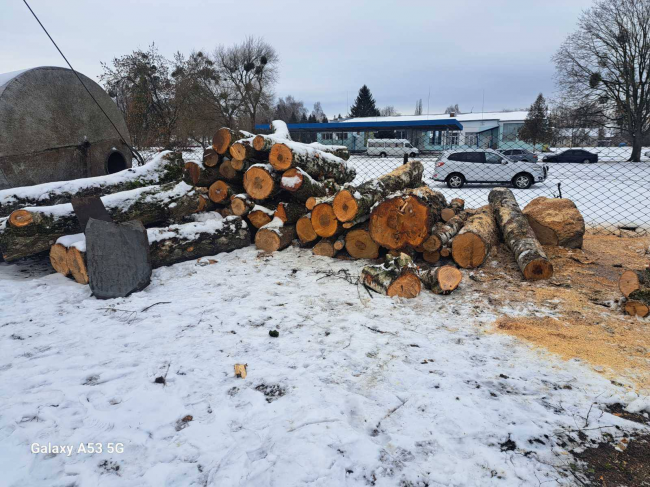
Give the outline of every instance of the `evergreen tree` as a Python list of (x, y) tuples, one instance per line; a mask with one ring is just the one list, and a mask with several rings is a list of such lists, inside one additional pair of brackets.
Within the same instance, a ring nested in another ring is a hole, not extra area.
[(311, 123), (318, 123), (318, 121), (316, 117), (315, 117), (313, 113), (308, 117), (308, 122)]
[(300, 121), (302, 123), (307, 123), (308, 121), (308, 119), (305, 113), (303, 111)]
[(321, 123), (327, 123), (329, 122), (327, 117), (325, 116), (323, 116), (323, 120), (322, 118)]
[(295, 112), (292, 112), (289, 118), (289, 123), (298, 123), (298, 118)]
[(375, 101), (369, 89), (366, 85), (363, 85), (350, 111), (350, 115), (353, 117), (369, 117), (380, 116), (380, 112), (375, 105)]
[(542, 94), (540, 93), (535, 101), (530, 107), (526, 118), (523, 125), (518, 134), (519, 139), (534, 146), (539, 143), (550, 143), (552, 136), (552, 131), (548, 117), (548, 107)]

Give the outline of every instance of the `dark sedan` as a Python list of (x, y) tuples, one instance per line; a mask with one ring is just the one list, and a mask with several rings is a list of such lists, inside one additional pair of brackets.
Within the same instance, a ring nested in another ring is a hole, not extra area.
[(598, 162), (598, 155), (581, 149), (571, 149), (560, 153), (542, 157), (544, 162), (573, 163), (594, 163)]

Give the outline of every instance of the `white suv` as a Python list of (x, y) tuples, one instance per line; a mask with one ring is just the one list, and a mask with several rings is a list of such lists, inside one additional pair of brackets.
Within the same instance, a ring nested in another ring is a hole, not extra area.
[(477, 150), (456, 150), (443, 153), (436, 164), (433, 179), (437, 181), (446, 182), (448, 187), (457, 189), (463, 187), (465, 183), (511, 183), (515, 188), (526, 189), (536, 182), (542, 182), (547, 178), (548, 166), (532, 162), (514, 161), (491, 149)]

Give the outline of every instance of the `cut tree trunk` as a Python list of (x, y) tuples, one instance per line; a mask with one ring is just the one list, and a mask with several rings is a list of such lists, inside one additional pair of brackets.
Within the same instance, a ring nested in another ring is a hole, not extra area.
[(67, 249), (63, 244), (56, 243), (51, 247), (49, 256), (50, 258), (50, 262), (55, 271), (65, 276), (70, 275), (70, 269), (67, 262)]
[(236, 195), (231, 198), (231, 210), (234, 215), (239, 216), (245, 216), (253, 209), (256, 204), (254, 200), (246, 193), (242, 193)]
[(534, 199), (525, 207), (523, 211), (540, 244), (566, 247), (571, 248), (582, 248), (585, 225), (584, 219), (574, 203), (570, 199), (538, 197)]
[(429, 251), (425, 250), (422, 254), (422, 258), (428, 263), (433, 264), (437, 263), (440, 260), (441, 256), (439, 251)]
[(433, 268), (420, 273), (420, 278), (427, 288), (436, 294), (447, 295), (457, 288), (462, 279), (462, 274), (456, 267), (450, 266), (443, 266), (439, 267)]
[(189, 161), (184, 164), (183, 177), (183, 181), (192, 186), (208, 187), (213, 183), (220, 178), (219, 167), (207, 167), (204, 163), (196, 161)]
[(486, 205), (476, 211), (473, 215), (468, 218), (463, 227), (452, 240), (452, 257), (459, 266), (465, 268), (474, 268), (479, 266), (484, 263), (492, 248), (496, 246), (499, 240), (498, 233), (498, 228), (490, 206)]
[(525, 279), (530, 280), (550, 279), (553, 274), (553, 267), (536, 237), (527, 219), (523, 214), (512, 192), (506, 188), (495, 188), (489, 193), (488, 200), (492, 208), (497, 223), (503, 235), (505, 242), (514, 254), (517, 263), (523, 274)]
[(243, 176), (242, 172), (235, 169), (232, 164), (232, 160), (228, 159), (225, 159), (219, 167), (219, 178), (227, 181), (233, 183), (240, 185), (242, 184)]
[(441, 217), (442, 221), (447, 222), (464, 210), (465, 201), (459, 198), (455, 198), (450, 201), (449, 207), (442, 210)]
[(367, 266), (362, 269), (361, 278), (362, 283), (371, 289), (381, 294), (387, 295), (391, 297), (396, 296), (411, 298), (417, 297), (421, 291), (421, 282), (417, 274), (417, 269), (413, 264), (412, 260), (407, 254), (401, 254), (396, 257), (390, 256), (386, 256), (385, 262), (380, 265)]
[(334, 258), (340, 249), (336, 249), (336, 244), (339, 240), (335, 238), (323, 238), (313, 247), (312, 251), (314, 255), (329, 257)]
[(280, 219), (276, 218), (259, 229), (255, 237), (255, 244), (257, 248), (266, 252), (273, 252), (282, 250), (290, 245), (296, 234), (294, 225), (284, 225)]
[(440, 256), (446, 258), (451, 256), (451, 249), (447, 247), (444, 247), (440, 249)]
[(464, 212), (448, 220), (446, 223), (440, 222), (436, 223), (433, 228), (429, 237), (422, 244), (424, 249), (431, 252), (439, 250), (444, 246), (447, 246), (458, 233), (464, 225)]
[(367, 224), (362, 227), (351, 230), (345, 235), (345, 247), (350, 256), (359, 259), (375, 259), (379, 257), (379, 246), (371, 237)]
[(317, 235), (321, 237), (331, 237), (338, 234), (343, 230), (340, 224), (336, 218), (331, 204), (327, 203), (322, 203), (315, 206), (311, 212), (311, 219), (313, 228)]
[(221, 155), (229, 153), (230, 146), (239, 140), (251, 137), (253, 135), (244, 131), (237, 131), (226, 127), (222, 127), (216, 132), (213, 138), (212, 147), (217, 153)]
[(233, 184), (229, 183), (225, 181), (218, 180), (212, 184), (209, 188), (209, 199), (215, 203), (222, 204), (227, 204), (230, 200), (230, 198), (236, 195), (241, 193), (243, 191), (243, 187)]
[(277, 143), (272, 148), (269, 154), (269, 162), (276, 170), (284, 172), (292, 168), (299, 167), (312, 177), (319, 180), (326, 179), (332, 179), (339, 184), (350, 182), (356, 177), (356, 170), (347, 164), (344, 160), (329, 153), (320, 151), (313, 148), (306, 144), (302, 144), (293, 142)]
[(420, 246), (428, 238), (430, 230), (435, 222), (440, 219), (440, 212), (446, 205), (444, 195), (425, 186), (406, 190), (383, 201), (372, 210), (369, 227), (371, 237), (380, 245), (389, 249), (396, 250), (409, 246), (414, 247)]
[(204, 166), (209, 167), (216, 167), (221, 163), (222, 159), (221, 155), (216, 152), (213, 148), (209, 148), (204, 150), (202, 160)]
[(253, 138), (247, 138), (238, 141), (230, 147), (229, 151), (231, 158), (239, 160), (256, 159), (262, 161), (266, 161), (269, 155), (268, 152), (259, 152), (254, 149), (253, 144)]
[(350, 155), (349, 150), (346, 146), (340, 145), (326, 145), (316, 142), (314, 142), (308, 145), (315, 149), (332, 154), (346, 161), (349, 160)]
[(281, 180), (281, 187), (290, 192), (293, 197), (299, 201), (305, 202), (310, 198), (324, 197), (334, 194), (339, 188), (335, 181), (331, 180), (326, 180), (322, 182), (315, 180), (300, 168), (293, 168), (283, 172)]
[(634, 316), (645, 317), (650, 314), (650, 306), (642, 302), (628, 299), (625, 303), (624, 310), (627, 315)]
[(412, 161), (378, 178), (370, 180), (356, 187), (346, 187), (339, 192), (334, 199), (333, 206), (337, 219), (342, 222), (352, 221), (369, 213), (371, 208), (380, 201), (386, 198), (389, 194), (409, 188), (413, 188), (421, 185), (424, 168), (420, 161)]
[(110, 175), (66, 181), (47, 183), (32, 186), (8, 189), (0, 191), (0, 217), (7, 216), (17, 209), (36, 206), (51, 206), (70, 202), (75, 197), (104, 196), (147, 186), (181, 181), (183, 174), (183, 165), (182, 155), (176, 152), (166, 151), (155, 156), (154, 159), (142, 166), (128, 169)]
[(322, 197), (311, 197), (306, 200), (305, 204), (306, 208), (310, 211), (318, 205), (321, 204), (325, 203), (330, 204), (333, 202), (334, 198), (333, 196), (324, 196)]
[(285, 224), (294, 224), (303, 216), (308, 212), (305, 206), (297, 202), (282, 202), (278, 204), (275, 212), (274, 217), (280, 219)]
[(281, 188), (280, 185), (281, 173), (277, 172), (268, 164), (256, 164), (249, 168), (244, 175), (243, 183), (246, 193), (254, 199), (259, 200), (264, 200), (273, 196), (279, 192)]
[(640, 289), (643, 287), (650, 287), (650, 268), (646, 268), (645, 270), (641, 271), (625, 270), (619, 279), (619, 288), (621, 292), (625, 297), (629, 297), (631, 293)]
[[(149, 245), (149, 251), (152, 267), (156, 268), (202, 257), (235, 250), (250, 245), (250, 233), (245, 223), (240, 217), (230, 217), (225, 219), (218, 218), (197, 222), (173, 225), (162, 228), (151, 228), (147, 230)], [(88, 274), (86, 266), (85, 247), (85, 240), (80, 233), (82, 240), (76, 241), (67, 248), (67, 263), (76, 281), (82, 284), (88, 284)]]
[(258, 229), (268, 224), (272, 221), (275, 210), (270, 209), (259, 205), (255, 205), (252, 210), (248, 214), (248, 219), (252, 226)]
[[(24, 208), (15, 211), (7, 218), (6, 225), (0, 231), (0, 244), (5, 261), (11, 261), (48, 250), (60, 236), (79, 233), (83, 231), (70, 203), (56, 206)], [(147, 225), (168, 220), (177, 220), (198, 210), (200, 206), (200, 194), (185, 182), (171, 183), (161, 186), (151, 186), (109, 195), (102, 197), (102, 201), (113, 221), (120, 222), (138, 220)]]
[(314, 242), (318, 239), (318, 236), (314, 230), (311, 221), (311, 214), (309, 213), (299, 218), (296, 224), (296, 232), (300, 242), (304, 245)]
[(258, 135), (253, 138), (253, 146), (256, 151), (265, 152), (269, 152), (275, 143), (280, 143), (291, 140), (287, 125), (282, 121), (278, 120), (271, 122), (271, 127), (274, 131), (274, 134), (270, 135)]
[(230, 164), (233, 169), (242, 173), (244, 173), (252, 166), (258, 164), (264, 164), (264, 161), (259, 160), (255, 159), (248, 159), (244, 160), (230, 159)]

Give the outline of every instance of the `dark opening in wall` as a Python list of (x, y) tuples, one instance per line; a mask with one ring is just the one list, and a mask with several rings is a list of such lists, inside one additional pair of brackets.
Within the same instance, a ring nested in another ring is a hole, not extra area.
[(116, 151), (111, 153), (107, 160), (106, 165), (106, 170), (108, 174), (112, 174), (123, 170), (127, 168), (127, 164), (125, 158), (121, 152)]

